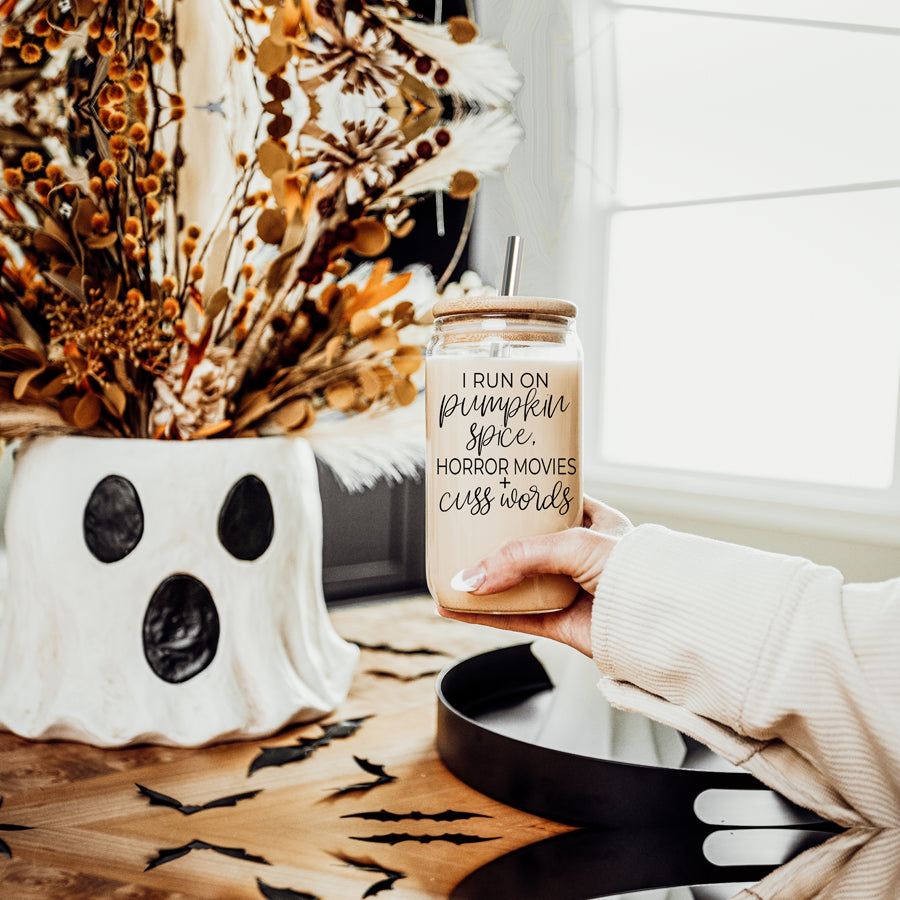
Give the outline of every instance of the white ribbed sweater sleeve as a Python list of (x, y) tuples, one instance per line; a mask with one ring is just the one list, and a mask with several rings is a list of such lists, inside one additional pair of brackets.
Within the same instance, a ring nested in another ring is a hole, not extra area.
[(796, 802), (844, 825), (898, 826), (900, 812), (900, 579), (869, 585), (845, 585), (838, 571), (803, 560), (643, 525), (630, 532), (615, 548), (598, 583), (591, 624), (594, 660), (603, 674), (601, 688), (612, 704), (650, 716), (697, 738)]

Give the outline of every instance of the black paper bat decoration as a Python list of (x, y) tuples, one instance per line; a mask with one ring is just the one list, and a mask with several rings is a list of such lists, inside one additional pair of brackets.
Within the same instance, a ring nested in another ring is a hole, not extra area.
[(316, 750), (329, 744), (335, 740), (349, 737), (356, 733), (369, 716), (344, 720), (322, 727), (323, 734), (317, 738), (299, 738), (296, 744), (263, 748), (249, 766), (248, 777), (264, 767), (281, 766), (289, 763), (302, 761), (310, 757)]
[(391, 875), (384, 879), (375, 883), (369, 887), (363, 895), (363, 898), (372, 897), (384, 890), (388, 890), (392, 889), (395, 882), (407, 876), (401, 873), (397, 873)]
[(403, 873), (390, 869), (373, 862), (360, 861), (348, 856), (338, 854), (337, 858), (349, 866), (360, 870), (387, 876), (370, 886), (363, 895), (363, 898), (372, 897), (384, 890), (390, 890), (396, 881), (408, 877)]
[(380, 785), (395, 781), (397, 778), (386, 773), (384, 766), (370, 762), (354, 755), (353, 758), (359, 767), (369, 774), (376, 776), (374, 780), (366, 782), (360, 782), (335, 790), (332, 796), (338, 796), (353, 792), (359, 792), (369, 790)]
[(251, 791), (219, 798), (200, 805), (186, 805), (174, 798), (136, 783), (139, 792), (148, 798), (151, 805), (160, 805), (174, 809), (185, 815), (190, 815), (204, 810), (221, 807), (231, 807), (236, 806), (238, 802), (255, 797), (261, 790)]
[(261, 879), (257, 877), (257, 885), (260, 892), (267, 900), (321, 900), (317, 896), (309, 893), (295, 891), (289, 888), (277, 888), (267, 884)]
[[(31, 830), (31, 826), (26, 826), (10, 824), (0, 824), (0, 831), (14, 831)], [(12, 854), (10, 849), (7, 843), (0, 838), (0, 856), (11, 858)], [(4, 798), (0, 797), (0, 804), (1, 806)]]
[(397, 648), (387, 643), (373, 644), (368, 644), (358, 641), (350, 641), (361, 649), (368, 650), (386, 652), (398, 655), (417, 655), (448, 656), (447, 652), (426, 648), (407, 649)]
[(430, 814), (414, 811), (407, 813), (393, 813), (383, 809), (383, 810), (344, 815), (340, 818), (356, 818), (386, 822), (396, 822), (404, 820), (413, 820), (420, 821), (424, 820), (440, 822), (449, 821), (455, 821), (477, 817), (488, 818), (491, 817), (483, 814), (450, 810), (438, 813)]
[[(0, 839), (0, 856), (8, 858), (13, 857), (9, 846), (4, 840)], [(30, 830), (29, 826), (4, 825), (0, 824), (0, 830), (9, 831)]]
[(390, 678), (404, 682), (409, 683), (439, 674), (441, 670), (439, 669), (430, 670), (410, 675), (403, 675), (389, 670), (373, 669), (369, 669), (366, 674), (384, 678)]
[(265, 865), (271, 864), (263, 857), (250, 854), (242, 848), (234, 848), (215, 845), (199, 840), (193, 840), (187, 844), (178, 847), (159, 850), (156, 858), (149, 861), (145, 871), (173, 861), (186, 855), (194, 850), (211, 850), (217, 853), (238, 859)]
[(354, 840), (393, 845), (404, 842), (416, 842), (425, 844), (435, 842), (442, 841), (458, 845), (495, 840), (497, 837), (485, 837), (457, 833), (437, 835), (416, 835), (405, 833), (394, 833), (364, 837), (350, 836)]

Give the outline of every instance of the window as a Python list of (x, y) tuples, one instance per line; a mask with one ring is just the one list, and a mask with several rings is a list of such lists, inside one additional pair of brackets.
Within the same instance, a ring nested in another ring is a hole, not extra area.
[(585, 450), (593, 478), (616, 484), (868, 515), (873, 531), (900, 535), (900, 458), (898, 432), (900, 352), (900, 11), (892, 0), (658, 0), (652, 4), (585, 2), (573, 14), (573, 67), (578, 123), (568, 295), (579, 302), (588, 384), (602, 387), (588, 396)]

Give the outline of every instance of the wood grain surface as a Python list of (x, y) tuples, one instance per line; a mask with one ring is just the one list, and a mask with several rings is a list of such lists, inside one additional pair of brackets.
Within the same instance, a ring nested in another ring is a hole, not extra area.
[[(341, 900), (378, 896), (388, 900), (447, 897), (466, 874), (517, 848), (570, 829), (489, 800), (451, 775), (440, 762), (435, 747), (435, 674), (455, 659), (519, 640), (516, 636), (440, 619), (427, 596), (341, 608), (332, 614), (339, 633), (364, 646), (349, 698), (322, 722), (291, 728), (264, 740), (224, 744), (198, 750), (144, 746), (112, 751), (64, 742), (39, 743), (0, 733), (0, 898), (228, 898), (293, 897)], [(260, 767), (262, 748), (311, 748), (306, 758)], [(328, 727), (340, 722), (352, 722), (339, 730)], [(230, 805), (209, 805), (226, 797)]]

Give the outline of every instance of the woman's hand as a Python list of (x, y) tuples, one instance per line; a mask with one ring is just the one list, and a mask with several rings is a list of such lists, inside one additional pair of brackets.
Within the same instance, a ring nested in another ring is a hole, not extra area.
[(583, 526), (556, 533), (509, 541), (474, 566), (457, 574), (451, 583), (454, 588), (479, 596), (496, 593), (511, 588), (528, 576), (540, 574), (567, 574), (580, 585), (581, 590), (573, 603), (566, 609), (552, 613), (511, 615), (455, 612), (438, 607), (437, 612), (444, 617), (553, 639), (570, 645), (591, 657), (591, 610), (598, 579), (614, 546), (633, 527), (624, 515), (598, 501), (585, 497)]

